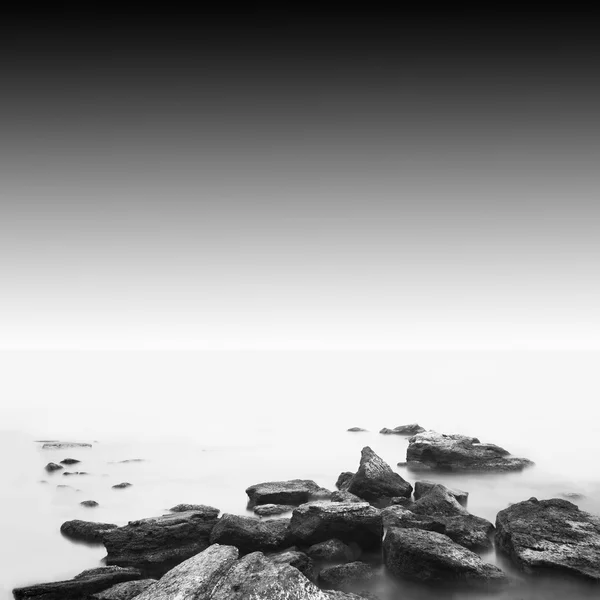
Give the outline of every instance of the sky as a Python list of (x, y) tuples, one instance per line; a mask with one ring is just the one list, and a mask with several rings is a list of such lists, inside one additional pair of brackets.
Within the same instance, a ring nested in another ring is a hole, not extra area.
[(600, 220), (598, 43), (593, 20), (584, 14), (498, 14), (482, 8), (451, 14), (408, 11), (397, 20), (380, 13), (272, 13), (256, 8), (240, 14), (112, 13), (74, 8), (76, 3), (56, 3), (51, 11), (4, 20), (0, 53), (0, 349), (398, 350), (443, 349), (600, 349)]

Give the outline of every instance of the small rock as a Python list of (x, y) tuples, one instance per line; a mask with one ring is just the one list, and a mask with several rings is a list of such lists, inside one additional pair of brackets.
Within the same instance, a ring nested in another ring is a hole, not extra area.
[(80, 463), (81, 461), (76, 459), (70, 458), (66, 458), (60, 461), (60, 463), (64, 465), (71, 465)]
[(367, 430), (363, 428), (359, 427), (352, 427), (347, 430), (349, 432), (366, 432)]
[(63, 476), (67, 476), (82, 475), (86, 475), (89, 473), (85, 472), (69, 472), (65, 471), (64, 473), (63, 471)]
[(350, 587), (354, 587), (358, 584), (364, 583), (370, 581), (375, 576), (375, 572), (369, 564), (357, 561), (341, 565), (337, 565), (323, 568), (320, 572), (318, 578), (323, 587), (337, 589), (341, 591), (346, 591)]
[(287, 512), (291, 512), (295, 507), (290, 505), (268, 504), (260, 505), (254, 507), (254, 513), (260, 516), (272, 516), (282, 514)]
[(410, 436), (427, 431), (424, 428), (416, 423), (398, 426), (392, 429), (387, 428), (383, 428), (380, 432), (382, 434), (391, 434), (406, 435)]
[(115, 530), (118, 526), (115, 524), (99, 523), (80, 520), (71, 520), (63, 523), (60, 529), (61, 533), (66, 537), (73, 540), (91, 543), (103, 543), (105, 533)]
[(45, 470), (48, 472), (52, 472), (63, 469), (64, 467), (58, 464), (51, 462), (45, 466)]
[(338, 539), (332, 539), (315, 544), (309, 547), (306, 554), (315, 561), (324, 562), (330, 562), (345, 563), (350, 562), (356, 558), (355, 553), (349, 546)]
[(93, 500), (86, 500), (81, 502), (80, 501), (80, 505), (87, 507), (95, 507), (99, 506), (98, 502), (97, 502)]
[(116, 484), (111, 487), (114, 489), (124, 489), (132, 486), (132, 484), (128, 482), (121, 482), (123, 483)]
[(54, 450), (58, 449), (77, 448), (91, 448), (93, 444), (86, 443), (70, 442), (66, 442), (50, 441), (52, 442), (47, 442), (43, 444), (42, 449)]
[(215, 518), (219, 515), (220, 511), (219, 509), (211, 506), (198, 504), (179, 504), (171, 508), (169, 512), (173, 512), (202, 511), (208, 518), (213, 517)]

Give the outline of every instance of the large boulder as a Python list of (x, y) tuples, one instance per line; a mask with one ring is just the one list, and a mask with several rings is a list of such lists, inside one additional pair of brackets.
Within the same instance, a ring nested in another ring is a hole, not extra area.
[(436, 532), (417, 529), (402, 529), (393, 527), (387, 531), (383, 544), (384, 559), (386, 567), (393, 575), (418, 581), (433, 583), (459, 582), (469, 584), (500, 583), (506, 581), (506, 575), (497, 567), (485, 562), (475, 553), (457, 544), (445, 535)]
[(600, 582), (600, 518), (580, 510), (576, 505), (566, 500), (558, 499), (542, 500), (532, 499), (515, 504), (499, 512), (496, 521), (496, 547), (506, 553), (523, 570), (530, 573), (547, 571), (562, 572)]
[(329, 562), (344, 563), (351, 562), (355, 557), (355, 553), (350, 546), (338, 539), (331, 539), (329, 540), (312, 545), (307, 551), (307, 555), (315, 561), (324, 562)]
[(114, 530), (119, 527), (115, 524), (102, 523), (79, 520), (71, 520), (63, 523), (60, 529), (61, 533), (67, 538), (78, 541), (83, 541), (89, 543), (103, 543), (104, 535), (108, 532)]
[(362, 449), (359, 468), (347, 485), (347, 491), (370, 502), (374, 502), (394, 497), (410, 497), (413, 487), (398, 474), (368, 446)]
[(190, 511), (165, 515), (164, 516), (133, 521), (127, 525), (108, 532), (104, 535), (104, 543), (107, 550), (107, 565), (132, 566), (139, 568), (147, 575), (159, 577), (181, 562), (205, 549), (209, 544), (210, 534), (217, 521), (213, 510), (205, 511)]
[(347, 543), (354, 542), (363, 549), (375, 549), (380, 547), (383, 533), (382, 517), (379, 510), (365, 503), (327, 503), (305, 504), (295, 509), (290, 522), (290, 534), (293, 541), (299, 544), (308, 546), (335, 538)]
[(319, 486), (312, 480), (308, 480), (294, 479), (294, 480), (271, 482), (265, 482), (253, 485), (247, 488), (246, 491), (250, 501), (250, 505), (273, 504), (280, 504), (297, 506), (307, 502), (312, 499), (320, 499), (329, 498), (331, 492)]
[(41, 584), (13, 589), (14, 600), (79, 600), (93, 594), (107, 589), (118, 583), (140, 579), (142, 576), (139, 570), (130, 568), (123, 568), (112, 566), (92, 569), (84, 571), (72, 579), (61, 581)]
[(280, 550), (290, 546), (288, 530), (290, 519), (281, 519), (265, 520), (252, 517), (229, 514), (224, 514), (214, 527), (210, 535), (210, 543), (235, 546), (243, 554), (256, 551), (271, 551)]
[(337, 589), (342, 591), (346, 591), (351, 587), (355, 587), (359, 584), (363, 584), (373, 579), (375, 575), (375, 571), (372, 566), (364, 562), (357, 561), (339, 565), (335, 565), (323, 568), (319, 574), (319, 583), (326, 588)]
[(142, 580), (123, 582), (115, 585), (102, 592), (89, 596), (89, 600), (130, 600), (140, 594), (151, 586), (155, 584), (157, 580), (153, 579), (142, 579)]
[[(429, 493), (436, 485), (442, 485), (434, 481), (426, 480), (415, 481), (414, 490), (414, 499), (417, 500)], [(462, 506), (466, 506), (468, 501), (468, 492), (461, 490), (449, 488), (445, 488)]]
[(426, 429), (416, 423), (411, 423), (413, 424), (401, 425), (396, 427), (392, 429), (386, 428), (381, 429), (380, 432), (382, 434), (389, 434), (406, 435), (411, 436), (426, 431)]
[(478, 438), (455, 434), (443, 434), (433, 431), (428, 431), (416, 435), (410, 438), (406, 456), (408, 467), (415, 470), (423, 469), (427, 470), (431, 469), (447, 471), (460, 471), (464, 470), (481, 471), (511, 471), (520, 470), (533, 464), (531, 460), (511, 456), (508, 451), (494, 444), (482, 444)]

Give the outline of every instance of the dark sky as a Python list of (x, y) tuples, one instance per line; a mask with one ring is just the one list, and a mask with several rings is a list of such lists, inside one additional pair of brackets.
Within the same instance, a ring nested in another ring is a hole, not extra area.
[(4, 347), (384, 348), (445, 347), (595, 347), (600, 345), (599, 112), (597, 17), (591, 13), (511, 13), (475, 8), (443, 12), (406, 10), (397, 17), (379, 12), (275, 12), (257, 8), (235, 13), (178, 13), (174, 10), (111, 13), (100, 4), (55, 3), (45, 13), (5, 15), (0, 28), (0, 344)]

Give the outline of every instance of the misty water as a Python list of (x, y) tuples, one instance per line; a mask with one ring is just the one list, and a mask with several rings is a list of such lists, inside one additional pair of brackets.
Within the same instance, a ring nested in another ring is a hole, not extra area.
[[(575, 502), (584, 510), (600, 515), (600, 443), (598, 353), (537, 352), (435, 353), (364, 352), (264, 353), (6, 353), (3, 357), (2, 405), (0, 523), (0, 600), (7, 600), (16, 586), (68, 578), (102, 563), (104, 547), (71, 542), (59, 533), (61, 523), (72, 518), (123, 524), (135, 519), (159, 515), (177, 503), (201, 503), (216, 506), (222, 511), (248, 515), (245, 487), (261, 481), (307, 477), (332, 490), (340, 472), (357, 469), (362, 446), (369, 445), (409, 482), (426, 477), (469, 492), (468, 510), (493, 522), (499, 510), (529, 497), (549, 498), (571, 493), (582, 494)], [(395, 465), (405, 459), (407, 438), (378, 434), (379, 429), (416, 421), (439, 432), (471, 434), (535, 461), (535, 466), (520, 473), (418, 475)], [(492, 596), (501, 600), (598, 597), (598, 588), (562, 578), (525, 577), (493, 551), (483, 557), (513, 575), (512, 586)], [(436, 589), (386, 578), (373, 590), (384, 599), (484, 598), (487, 593)], [(67, 477), (60, 472), (47, 474), (43, 466), (70, 456), (83, 462), (65, 470), (83, 470), (89, 474)], [(92, 449), (43, 450), (38, 439), (57, 439), (92, 443)], [(78, 504), (88, 498), (100, 504), (91, 510)], [(133, 486), (117, 491), (110, 486), (127, 480)], [(347, 427), (367, 427), (368, 433), (348, 433)]]

